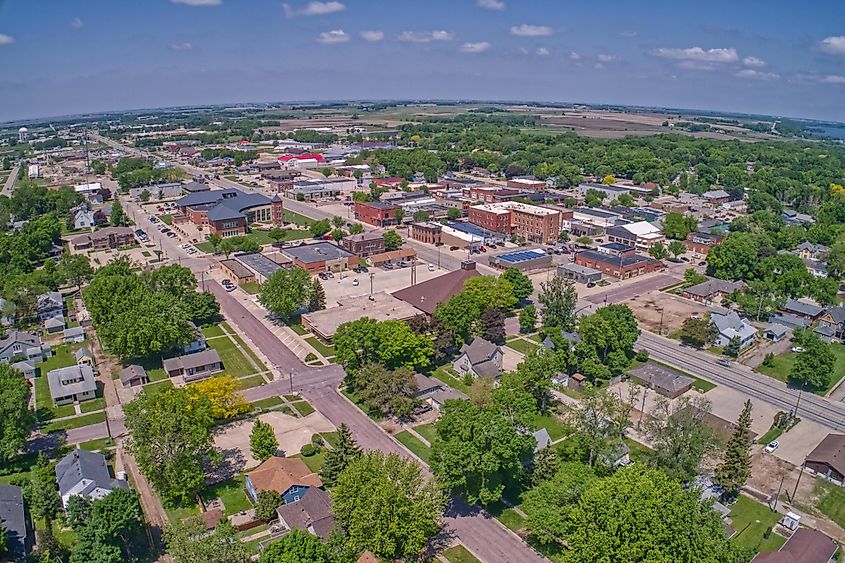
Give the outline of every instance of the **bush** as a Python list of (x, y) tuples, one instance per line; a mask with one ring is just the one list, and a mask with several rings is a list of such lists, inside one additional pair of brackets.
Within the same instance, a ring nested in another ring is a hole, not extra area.
[(649, 358), (649, 354), (648, 350), (643, 349), (639, 349), (636, 353), (635, 357), (637, 361), (642, 362), (646, 362)]
[(318, 359), (316, 355), (313, 353), (308, 353), (304, 359), (305, 362), (308, 363), (314, 361)]
[(322, 438), (319, 434), (315, 433), (311, 435), (311, 443), (316, 446), (319, 447), (323, 445), (323, 440)]
[(770, 352), (765, 355), (762, 365), (766, 367), (772, 367), (774, 364), (774, 354)]
[(315, 445), (311, 444), (306, 444), (301, 447), (300, 453), (305, 457), (311, 457), (317, 453), (318, 449)]
[(464, 385), (468, 386), (472, 385), (474, 379), (471, 373), (467, 372), (463, 377), (463, 381)]

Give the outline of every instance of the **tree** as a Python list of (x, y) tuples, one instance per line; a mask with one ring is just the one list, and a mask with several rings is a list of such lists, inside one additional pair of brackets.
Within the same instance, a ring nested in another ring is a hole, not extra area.
[(705, 421), (710, 412), (710, 402), (702, 397), (689, 398), (682, 397), (675, 403), (660, 397), (648, 418), (644, 417), (643, 427), (646, 435), (653, 445), (653, 454), (650, 460), (651, 464), (667, 473), (670, 477), (683, 483), (690, 483), (698, 475), (700, 463), (705, 455), (714, 451), (716, 446), (715, 439), (712, 431)]
[(395, 230), (390, 230), (385, 232), (383, 236), (384, 240), (385, 248), (388, 251), (395, 250), (401, 247), (404, 242), (401, 237)]
[(34, 467), (30, 473), (30, 480), (23, 488), (24, 496), (30, 511), (34, 517), (52, 522), (60, 512), (62, 508), (62, 502), (56, 485), (54, 469), (45, 454), (39, 453)]
[(690, 286), (699, 284), (707, 281), (707, 277), (705, 275), (698, 273), (695, 269), (691, 268), (687, 268), (684, 273), (684, 282)]
[(522, 462), (532, 453), (535, 441), (531, 435), (521, 431), (502, 411), (497, 404), (477, 406), (467, 401), (455, 400), (446, 402), (441, 409), (442, 415), (435, 427), (438, 438), (432, 448), (430, 466), (441, 486), (462, 496), (470, 503), (480, 502), (485, 505), (501, 499), (506, 483), (521, 471)]
[(333, 240), (338, 241), (342, 241), (342, 240), (345, 236), (345, 232), (341, 229), (334, 229), (331, 234)]
[(664, 217), (662, 225), (663, 229), (663, 234), (668, 238), (680, 241), (684, 240), (692, 232), (697, 228), (697, 222), (694, 217), (681, 214), (677, 212), (670, 212)]
[(76, 254), (64, 253), (59, 263), (59, 268), (64, 278), (72, 282), (76, 285), (78, 290), (81, 289), (81, 284), (91, 278), (94, 272), (86, 256), (81, 254)]
[(287, 236), (288, 230), (278, 227), (272, 227), (268, 232), (268, 237), (276, 243), (283, 241)]
[(329, 167), (325, 167), (321, 169), (322, 174), (327, 178), (331, 176), (334, 172), (332, 168)]
[(322, 466), (320, 470), (321, 480), (326, 487), (332, 487), (336, 481), (338, 477), (350, 463), (361, 455), (361, 451), (353, 437), (349, 428), (344, 422), (338, 427), (337, 445), (327, 452)]
[(394, 219), (396, 223), (397, 224), (401, 224), (405, 216), (405, 212), (403, 208), (399, 207), (397, 207), (394, 211)]
[(161, 393), (150, 394), (143, 392), (131, 402), (125, 405), (125, 424), (131, 433), (127, 446), (135, 456), (141, 470), (165, 502), (171, 504), (190, 502), (204, 483), (205, 475), (203, 464), (212, 454), (210, 429), (213, 422), (212, 409), (208, 399), (194, 395), (184, 388), (174, 388)]
[(212, 247), (214, 253), (216, 254), (220, 252), (220, 246), (222, 242), (222, 236), (216, 233), (212, 233), (207, 236), (206, 240)]
[(230, 238), (223, 238), (217, 246), (219, 252), (223, 253), (226, 259), (236, 250), (236, 246), (234, 241)]
[(582, 339), (575, 347), (576, 357), (583, 374), (594, 379), (584, 365), (598, 363), (607, 368), (610, 374), (618, 374), (627, 369), (634, 354), (633, 347), (640, 333), (636, 320), (630, 308), (625, 305), (608, 305), (597, 310), (594, 314), (581, 317), (579, 321), (579, 333)]
[(326, 306), (326, 296), (324, 288), (317, 277), (314, 277), (311, 282), (311, 288), (309, 294), (308, 310), (312, 311), (323, 310)]
[(714, 482), (724, 488), (725, 496), (734, 495), (741, 487), (745, 485), (751, 473), (751, 458), (750, 451), (752, 443), (750, 433), (752, 404), (750, 400), (747, 400), (738, 420), (733, 434), (726, 446), (722, 462), (716, 469), (714, 476)]
[(215, 419), (224, 420), (249, 411), (249, 404), (238, 391), (238, 384), (230, 374), (217, 377), (194, 383), (187, 387), (193, 398), (208, 400), (211, 410), (211, 414)]
[(76, 510), (76, 517), (71, 519), (73, 528), (79, 539), (74, 546), (70, 560), (79, 562), (112, 560), (117, 561), (133, 560), (131, 549), (132, 541), (140, 531), (143, 523), (143, 516), (137, 494), (131, 490), (117, 488), (102, 498), (92, 501), (77, 501)]
[(285, 501), (281, 494), (272, 490), (263, 490), (258, 493), (258, 498), (255, 507), (255, 514), (258, 519), (268, 521), (275, 519), (277, 517), (276, 510), (278, 507), (285, 503)]
[(182, 304), (191, 321), (198, 325), (206, 325), (215, 321), (219, 316), (220, 306), (215, 297), (212, 293), (204, 291), (198, 292), (192, 291), (185, 294), (182, 298)]
[(680, 335), (681, 341), (685, 344), (698, 348), (700, 348), (712, 342), (717, 333), (715, 325), (707, 318), (688, 317), (682, 324)]
[(591, 468), (579, 462), (558, 463), (555, 473), (533, 482), (535, 486), (524, 494), (521, 506), (527, 517), (527, 526), (533, 538), (544, 544), (558, 543), (570, 534), (572, 525), (571, 521), (581, 496), (596, 480), (596, 475)]
[(278, 451), (279, 445), (273, 429), (271, 425), (256, 418), (250, 436), (250, 450), (254, 458), (260, 461), (263, 461), (275, 455)]
[(421, 222), (426, 221), (429, 219), (429, 215), (428, 211), (420, 210), (413, 213), (413, 220), (416, 222)]
[(172, 521), (165, 530), (164, 539), (167, 548), (167, 552), (175, 563), (205, 563), (212, 561), (219, 563), (249, 563), (250, 555), (245, 544), (239, 541), (231, 524), (226, 520), (218, 524), (212, 533), (207, 533), (204, 522), (198, 517), (194, 517), (189, 519)]
[(359, 223), (352, 223), (350, 227), (348, 229), (350, 235), (352, 235), (359, 234), (363, 232), (363, 226)]
[(148, 189), (143, 189), (139, 196), (140, 201), (144, 202), (145, 203), (149, 201), (151, 196), (151, 194)]
[(313, 237), (317, 238), (322, 237), (328, 233), (331, 229), (331, 225), (328, 219), (324, 219), (319, 221), (316, 221), (310, 225), (309, 230)]
[(651, 257), (657, 260), (662, 260), (668, 258), (669, 252), (666, 246), (661, 242), (657, 242), (649, 248), (648, 252)]
[(538, 298), (541, 305), (540, 311), (543, 324), (548, 327), (553, 326), (569, 332), (575, 330), (575, 309), (578, 297), (573, 283), (560, 276), (555, 275), (547, 282), (541, 282), (541, 291)]
[(474, 406), (479, 407), (491, 404), (493, 399), (494, 383), (492, 379), (484, 377), (478, 377), (473, 380), (469, 387), (467, 394), (470, 401)]
[(521, 332), (534, 332), (537, 319), (536, 309), (534, 305), (528, 305), (520, 310), (518, 316)]
[(445, 505), (445, 497), (433, 481), (425, 479), (419, 465), (415, 462), (401, 458), (395, 454), (386, 455), (380, 452), (369, 452), (352, 461), (340, 475), (330, 493), (336, 522), (346, 534), (345, 544), (350, 548), (371, 550), (378, 558), (390, 560), (397, 559), (413, 560), (420, 556), (430, 538), (441, 530), (441, 519)]
[(275, 316), (288, 321), (300, 308), (306, 306), (312, 287), (311, 276), (306, 270), (297, 266), (288, 269), (280, 269), (273, 273), (261, 286), (259, 294), (259, 303)]
[(481, 326), (483, 338), (495, 343), (500, 343), (504, 341), (505, 334), (504, 317), (501, 311), (494, 306), (483, 311), (479, 319)]
[(566, 406), (563, 413), (565, 420), (576, 430), (586, 450), (583, 454), (583, 459), (589, 466), (593, 466), (597, 460), (606, 459), (606, 455), (616, 449), (621, 442), (625, 428), (630, 425), (629, 416), (632, 406), (632, 402), (604, 389), (596, 388), (590, 385), (584, 388), (581, 401)]
[(531, 482), (535, 486), (555, 476), (561, 463), (556, 450), (551, 446), (547, 446), (534, 453), (533, 462), (531, 468)]
[(368, 364), (356, 372), (355, 379), (355, 387), (361, 401), (367, 408), (386, 416), (393, 416), (399, 418), (410, 415), (413, 410), (415, 402), (413, 396), (417, 390), (414, 372), (404, 366), (392, 371), (378, 364)]
[(5, 363), (0, 363), (0, 462), (7, 463), (16, 457), (26, 446), (26, 442), (34, 421), (34, 417), (28, 407), (30, 396), (30, 388), (23, 374), (18, 370)]
[(280, 539), (271, 543), (262, 551), (259, 561), (261, 563), (328, 563), (332, 561), (328, 547), (316, 536), (306, 531), (294, 529)]
[(9, 551), (8, 531), (0, 520), (0, 557), (6, 556)]
[(332, 225), (337, 229), (338, 229), (344, 226), (345, 222), (345, 221), (342, 217), (338, 216), (334, 216), (332, 219)]
[(671, 240), (667, 248), (668, 252), (672, 254), (676, 261), (680, 255), (687, 252), (687, 248), (685, 244), (681, 241), (677, 240)]
[(450, 220), (454, 220), (452, 221), (459, 219), (462, 215), (461, 211), (459, 209), (455, 208), (449, 208), (447, 211), (447, 218)]
[(510, 282), (513, 287), (514, 296), (515, 296), (518, 302), (528, 298), (532, 294), (534, 289), (532, 281), (524, 274), (517, 269), (512, 267), (505, 270), (505, 272), (501, 275)]
[(110, 222), (111, 226), (124, 226), (128, 221), (128, 219), (119, 200), (115, 199), (112, 205), (110, 218)]
[(428, 366), (434, 352), (432, 340), (424, 334), (416, 334), (406, 322), (394, 320), (379, 322), (367, 317), (363, 317), (354, 321), (341, 324), (338, 328), (333, 339), (337, 361), (348, 370), (352, 372), (369, 363), (380, 363), (390, 370), (403, 366), (413, 369)]
[(734, 358), (738, 357), (741, 351), (741, 346), (742, 346), (740, 338), (737, 336), (735, 336), (730, 339), (728, 343), (724, 349), (724, 354)]
[(828, 344), (821, 341), (817, 336), (811, 334), (802, 342), (804, 351), (799, 353), (789, 376), (789, 381), (795, 384), (807, 385), (818, 390), (825, 389), (829, 386), (836, 359)]

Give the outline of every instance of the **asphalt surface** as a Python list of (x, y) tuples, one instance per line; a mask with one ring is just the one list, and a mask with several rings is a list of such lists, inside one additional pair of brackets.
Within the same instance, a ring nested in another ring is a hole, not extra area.
[(12, 191), (16, 182), (20, 166), (21, 165), (17, 164), (12, 167), (4, 185), (2, 191), (2, 195), (11, 196)]

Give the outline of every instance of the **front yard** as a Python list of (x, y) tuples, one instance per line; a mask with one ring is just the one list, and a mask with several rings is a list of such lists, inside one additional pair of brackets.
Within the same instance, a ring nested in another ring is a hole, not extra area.
[[(788, 382), (788, 378), (799, 353), (788, 351), (774, 357), (774, 362), (772, 366), (764, 366), (762, 364), (755, 369), (759, 372), (784, 382)], [(812, 392), (819, 395), (824, 395), (840, 381), (845, 374), (845, 345), (838, 343), (830, 344), (830, 349), (836, 358), (833, 371), (828, 386), (821, 389), (813, 389)]]

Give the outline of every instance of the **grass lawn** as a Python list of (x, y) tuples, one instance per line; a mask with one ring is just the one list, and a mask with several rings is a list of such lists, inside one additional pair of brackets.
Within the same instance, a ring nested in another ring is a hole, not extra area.
[(783, 429), (773, 426), (757, 440), (757, 444), (765, 445), (772, 441), (776, 439), (783, 433)]
[(236, 333), (230, 329), (229, 331), (232, 337), (241, 347), (241, 348), (247, 352), (259, 369), (259, 371), (266, 371), (267, 368), (250, 346), (248, 346), (240, 336)]
[(254, 387), (259, 386), (265, 383), (264, 378), (260, 375), (256, 375), (243, 378), (236, 380), (238, 390), (239, 389), (246, 389)]
[(419, 425), (414, 427), (415, 431), (422, 436), (432, 444), (437, 438), (435, 427), (435, 423), (428, 423), (430, 424)]
[(487, 511), (512, 531), (517, 532), (523, 528), (525, 524), (525, 519), (514, 510), (508, 507), (502, 501), (498, 501), (486, 507)]
[(292, 405), (303, 417), (307, 416), (315, 411), (315, 410), (307, 401), (304, 400), (292, 403)]
[(820, 500), (816, 508), (840, 526), (845, 526), (845, 490), (833, 484), (822, 479), (817, 479), (817, 483), (814, 491)]
[(318, 338), (314, 337), (310, 337), (305, 339), (305, 341), (321, 354), (325, 357), (330, 357), (336, 355), (333, 347), (323, 344)]
[[(774, 357), (774, 364), (771, 366), (763, 366), (762, 364), (756, 368), (757, 371), (781, 381), (786, 382), (799, 353), (789, 351)], [(836, 359), (832, 375), (828, 384), (825, 388), (812, 390), (815, 394), (824, 395), (845, 375), (845, 345), (837, 343), (829, 344), (831, 351), (834, 355)]]
[(74, 415), (75, 411), (73, 405), (66, 405), (58, 407), (54, 406), (49, 389), (46, 371), (34, 379), (35, 385), (35, 390), (36, 404), (38, 412), (38, 418), (43, 421)]
[(265, 399), (259, 400), (251, 403), (252, 408), (260, 408), (264, 410), (270, 409), (276, 406), (284, 404), (284, 402), (281, 398), (277, 397), (270, 397)]
[(240, 288), (249, 294), (252, 295), (258, 294), (260, 290), (260, 285), (256, 282), (248, 282), (241, 284)]
[(194, 244), (197, 249), (205, 253), (214, 253), (214, 246), (208, 241)]
[(212, 485), (205, 486), (200, 492), (200, 496), (205, 503), (219, 497), (225, 505), (225, 514), (228, 516), (248, 509), (252, 507), (244, 490), (244, 477), (241, 475)]
[(107, 448), (114, 447), (114, 441), (110, 438), (103, 438), (79, 444), (80, 448), (85, 450), (92, 451), (102, 450)]
[(537, 345), (521, 339), (517, 339), (507, 343), (506, 346), (521, 353), (521, 354), (526, 355), (537, 348), (539, 346)]
[(47, 433), (62, 430), (67, 430), (104, 422), (106, 418), (105, 412), (98, 412), (79, 416), (48, 424), (42, 429)]
[(212, 325), (210, 326), (204, 327), (201, 329), (203, 334), (206, 338), (209, 338), (223, 336), (224, 334), (223, 330), (221, 329), (219, 325)]
[(46, 375), (48, 372), (58, 368), (75, 365), (76, 361), (73, 354), (76, 350), (85, 344), (76, 344), (72, 349), (70, 345), (65, 344), (53, 348), (54, 355), (46, 359), (39, 367), (41, 374)]
[(558, 417), (553, 413), (551, 413), (544, 415), (538, 413), (534, 418), (534, 427), (539, 430), (541, 428), (546, 428), (552, 441), (556, 440), (571, 432), (571, 429)]
[[(284, 221), (289, 223), (293, 223), (297, 225), (304, 226), (309, 226), (315, 222), (315, 220), (287, 209), (284, 209)], [(310, 236), (310, 233), (307, 234)]]
[(208, 345), (218, 351), (222, 361), (225, 373), (237, 378), (243, 376), (255, 373), (256, 371), (249, 362), (231, 340), (226, 338), (208, 340)]
[(395, 438), (425, 462), (428, 463), (429, 458), (432, 450), (417, 438), (407, 431), (403, 431), (396, 434)]
[(443, 551), (442, 555), (451, 563), (481, 563), (478, 559), (471, 554), (463, 545), (456, 545)]
[(288, 325), (296, 334), (302, 336), (308, 334), (308, 331), (301, 325), (302, 324), (298, 322), (293, 324)]
[(469, 387), (463, 383), (463, 381), (457, 377), (455, 373), (450, 366), (443, 365), (439, 367), (430, 374), (431, 377), (435, 378), (459, 391), (467, 394)]
[(695, 378), (695, 382), (693, 383), (692, 387), (705, 393), (709, 391), (716, 387), (716, 385), (708, 381), (699, 378)]
[(653, 450), (647, 446), (627, 437), (624, 440), (625, 444), (628, 445), (630, 452), (630, 456), (633, 461), (639, 461), (644, 462), (653, 455)]
[(776, 551), (785, 543), (786, 539), (774, 533), (770, 535), (768, 539), (764, 539), (763, 535), (769, 526), (774, 526), (780, 518), (780, 514), (772, 511), (766, 505), (740, 494), (729, 515), (736, 533), (730, 540), (743, 547), (750, 547), (759, 551), (767, 552)]
[(376, 421), (383, 420), (381, 414), (375, 411), (371, 411), (369, 408), (362, 404), (354, 392), (351, 392), (344, 388), (342, 391), (343, 395), (347, 397), (351, 401), (371, 419)]
[(158, 216), (159, 219), (164, 223), (168, 225), (172, 225), (172, 215), (170, 214), (163, 214)]
[(144, 386), (144, 392), (151, 394), (159, 393), (167, 390), (173, 388), (173, 384), (170, 380), (166, 380), (153, 383)]
[(339, 432), (325, 432), (320, 434), (320, 436), (333, 447), (336, 447), (338, 443), (338, 438)]
[(164, 509), (170, 522), (178, 522), (187, 518), (199, 515), (199, 506), (196, 504), (184, 507), (168, 507), (165, 505)]
[(92, 400), (83, 402), (80, 404), (80, 408), (83, 413), (88, 413), (100, 410), (105, 409), (106, 405), (104, 398), (100, 397)]
[(312, 456), (304, 456), (301, 454), (297, 454), (292, 457), (300, 458), (312, 472), (316, 473), (319, 472), (324, 462), (327, 450), (322, 447), (319, 452)]

